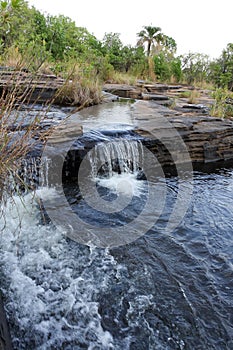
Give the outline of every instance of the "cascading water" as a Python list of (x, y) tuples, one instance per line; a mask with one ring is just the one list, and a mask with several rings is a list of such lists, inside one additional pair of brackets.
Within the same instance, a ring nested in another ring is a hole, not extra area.
[(19, 178), (21, 178), (21, 186), (26, 185), (26, 187), (33, 188), (37, 187), (40, 181), (41, 187), (47, 187), (49, 186), (48, 175), (50, 160), (48, 159), (43, 159), (43, 161), (38, 157), (31, 157), (33, 158), (24, 159), (21, 163), (21, 165), (19, 173)]
[(116, 173), (120, 174), (129, 173), (137, 173), (140, 169), (140, 164), (142, 164), (143, 154), (143, 147), (141, 141), (135, 141), (124, 139), (117, 139), (119, 140), (101, 143), (96, 145), (92, 151), (88, 154), (91, 164), (92, 170), (92, 174), (94, 178), (98, 176), (99, 172), (102, 170), (103, 175), (108, 178), (112, 177)]
[[(64, 233), (59, 227), (54, 228), (52, 224), (41, 226), (40, 197), (58, 198), (56, 189), (49, 187), (49, 178), (48, 174), (51, 160), (45, 159), (40, 165), (37, 158), (23, 161), (20, 174), (23, 181), (31, 187), (38, 183), (38, 173), (41, 178), (41, 187), (37, 189), (35, 193), (27, 193), (24, 197), (12, 196), (7, 202), (1, 224), (5, 227), (1, 237), (1, 269), (4, 276), (4, 284), (3, 291), (6, 296), (6, 308), (8, 312), (13, 343), (15, 349), (78, 349), (82, 348), (91, 349), (112, 349), (126, 347), (130, 344), (128, 337), (122, 340), (119, 345), (115, 344), (111, 333), (103, 329), (101, 318), (98, 308), (100, 295), (107, 289), (109, 284), (117, 275), (120, 279), (122, 266), (118, 264), (107, 249), (103, 250), (92, 247), (88, 248), (66, 239)], [(143, 148), (139, 141), (119, 140), (114, 142), (108, 142), (97, 144), (88, 156), (91, 167), (91, 179), (100, 185), (113, 191), (123, 180), (134, 183), (136, 195), (137, 176), (143, 155)], [(99, 160), (103, 167), (99, 169)]]
[(91, 175), (93, 179), (98, 185), (111, 190), (115, 193), (119, 193), (120, 192), (126, 195), (140, 196), (141, 191), (144, 184), (143, 182), (138, 181), (139, 175), (143, 176), (141, 167), (143, 162), (143, 147), (141, 142), (124, 139), (117, 139), (119, 140), (104, 142), (96, 145), (88, 155), (91, 167)]

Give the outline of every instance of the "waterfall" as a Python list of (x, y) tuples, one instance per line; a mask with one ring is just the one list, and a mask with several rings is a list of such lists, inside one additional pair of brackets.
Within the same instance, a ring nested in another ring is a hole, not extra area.
[(88, 157), (91, 165), (92, 175), (93, 178), (101, 177), (110, 178), (117, 173), (118, 174), (135, 174), (141, 170), (141, 166), (143, 158), (143, 147), (141, 142), (132, 140), (121, 139), (111, 141), (99, 143), (88, 153)]
[(49, 187), (49, 182), (48, 178), (49, 168), (51, 161), (49, 158), (31, 157), (32, 158), (27, 158), (22, 160), (21, 163), (18, 173), (18, 182), (14, 183), (13, 187), (16, 192), (20, 192), (21, 190), (25, 191), (27, 188), (30, 189), (34, 189), (38, 187), (39, 183), (39, 178), (40, 180), (40, 186), (43, 187)]

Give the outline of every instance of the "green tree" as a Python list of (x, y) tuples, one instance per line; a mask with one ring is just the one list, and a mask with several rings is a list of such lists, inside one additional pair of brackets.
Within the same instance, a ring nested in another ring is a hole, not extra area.
[(118, 33), (105, 33), (102, 43), (103, 50), (103, 54), (107, 57), (110, 64), (117, 70), (121, 70), (122, 66), (122, 54), (123, 44), (120, 39), (120, 34)]
[(160, 54), (154, 56), (153, 58), (154, 62), (154, 71), (157, 78), (161, 81), (170, 81), (172, 77), (173, 78), (178, 82), (182, 79), (182, 75), (181, 62), (180, 58), (175, 57), (171, 55), (166, 55), (166, 53), (162, 52), (158, 53)]
[(166, 51), (166, 52), (171, 54), (175, 54), (175, 53), (177, 49), (177, 45), (175, 40), (171, 37), (166, 35), (163, 35), (163, 50)]
[(4, 49), (11, 46), (15, 42), (19, 39), (23, 32), (25, 37), (30, 34), (32, 27), (32, 19), (31, 12), (27, 4), (24, 0), (8, 0), (0, 2), (0, 39), (2, 48)]
[(197, 82), (203, 82), (208, 80), (209, 79), (210, 71), (210, 61), (211, 63), (209, 56), (204, 54), (198, 53), (193, 53), (191, 52), (189, 53), (181, 56), (182, 64), (182, 69), (184, 77), (188, 84), (191, 84)]
[(233, 43), (229, 43), (226, 48), (227, 49), (224, 49), (220, 58), (210, 64), (210, 75), (212, 80), (217, 87), (226, 88), (231, 91), (233, 91)]
[(138, 46), (143, 46), (145, 43), (147, 46), (147, 54), (148, 58), (150, 56), (152, 47), (159, 46), (163, 43), (164, 37), (161, 31), (161, 27), (145, 26), (143, 28), (137, 35), (139, 39), (137, 43)]

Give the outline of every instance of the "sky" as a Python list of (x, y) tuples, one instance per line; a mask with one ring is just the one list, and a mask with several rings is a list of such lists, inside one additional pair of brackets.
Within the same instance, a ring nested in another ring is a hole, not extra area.
[(213, 58), (219, 57), (228, 43), (233, 42), (233, 22), (232, 18), (233, 8), (233, 0), (223, 0), (219, 1), (211, 0), (143, 0), (117, 0), (115, 1), (103, 0), (28, 0), (29, 5), (33, 5), (40, 11), (53, 15), (61, 14), (69, 17), (75, 21), (77, 26), (86, 27), (88, 31), (96, 36), (99, 40), (103, 39), (104, 34), (112, 32), (120, 34), (120, 38), (125, 45), (136, 45), (137, 39), (137, 34), (144, 26), (149, 25), (161, 27), (163, 33), (174, 38), (178, 47), (177, 54), (184, 54), (190, 52), (196, 52), (206, 54)]

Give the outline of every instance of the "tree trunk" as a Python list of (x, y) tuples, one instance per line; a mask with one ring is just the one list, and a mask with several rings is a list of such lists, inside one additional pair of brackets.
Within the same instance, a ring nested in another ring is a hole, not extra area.
[(148, 43), (147, 54), (148, 58), (150, 56), (151, 46), (151, 42), (149, 41)]

